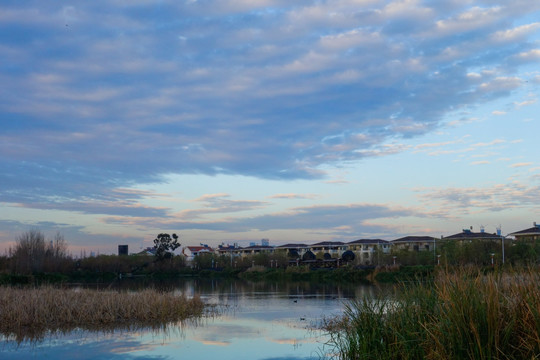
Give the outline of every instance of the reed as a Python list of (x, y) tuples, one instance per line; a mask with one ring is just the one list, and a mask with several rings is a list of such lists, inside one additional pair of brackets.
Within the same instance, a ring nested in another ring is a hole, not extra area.
[(138, 326), (148, 326), (153, 327), (202, 315), (204, 304), (198, 296), (191, 299), (176, 295), (171, 292), (161, 292), (154, 289), (148, 289), (137, 292), (126, 292), (80, 289), (63, 289), (48, 287), (28, 288), (0, 287), (0, 332), (7, 336), (25, 337), (25, 334), (38, 334), (46, 331), (67, 330), (76, 328), (91, 329)]
[(401, 286), (393, 297), (367, 298), (349, 303), (342, 318), (327, 322), (326, 329), (330, 335), (330, 344), (337, 359), (535, 359), (540, 353), (540, 276), (537, 270), (515, 271), (485, 274), (478, 270), (469, 268), (452, 271), (445, 270), (437, 273), (434, 281), (430, 283), (419, 283), (413, 286)]

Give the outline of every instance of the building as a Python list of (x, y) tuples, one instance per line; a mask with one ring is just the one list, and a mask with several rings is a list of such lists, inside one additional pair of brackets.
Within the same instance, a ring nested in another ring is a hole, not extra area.
[(330, 258), (336, 258), (340, 257), (343, 252), (347, 249), (347, 245), (342, 242), (323, 241), (323, 242), (316, 243), (309, 246), (310, 250), (315, 254), (322, 253), (322, 257), (327, 259)]
[(480, 232), (473, 232), (471, 227), (471, 229), (465, 229), (460, 233), (441, 238), (444, 240), (451, 240), (463, 242), (464, 241), (475, 241), (479, 240), (488, 241), (500, 241), (502, 236), (495, 234), (486, 233), (482, 227)]
[(120, 256), (124, 255), (128, 255), (129, 248), (128, 245), (118, 245), (118, 255)]
[(269, 245), (251, 245), (247, 247), (245, 247), (240, 249), (242, 255), (244, 256), (249, 255), (253, 255), (263, 253), (267, 253), (269, 254), (274, 252), (274, 247)]
[(370, 265), (374, 264), (376, 254), (379, 254), (379, 251), (384, 254), (390, 253), (391, 243), (385, 240), (379, 239), (359, 239), (347, 243), (347, 249), (353, 252), (358, 260), (358, 262), (364, 265)]
[(182, 253), (186, 258), (188, 262), (193, 260), (195, 256), (202, 254), (209, 253), (209, 254), (214, 253), (213, 249), (207, 245), (200, 244), (202, 245), (198, 246), (187, 246), (182, 249)]
[(533, 222), (533, 227), (515, 232), (508, 234), (508, 236), (514, 236), (516, 240), (516, 241), (529, 242), (533, 242), (539, 240), (540, 240), (540, 226), (539, 224), (538, 226), (536, 222)]
[(301, 258), (304, 254), (306, 252), (310, 249), (309, 248), (308, 246), (304, 244), (284, 244), (286, 245), (281, 245), (276, 247), (276, 251), (285, 251), (288, 257), (295, 259), (297, 259)]
[(399, 238), (391, 241), (392, 246), (397, 250), (418, 251), (428, 251), (433, 250), (434, 246), (436, 246), (436, 238), (428, 236), (404, 236), (406, 237)]

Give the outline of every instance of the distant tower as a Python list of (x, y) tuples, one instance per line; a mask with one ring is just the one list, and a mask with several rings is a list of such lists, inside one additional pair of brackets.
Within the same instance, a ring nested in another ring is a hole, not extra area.
[(261, 239), (261, 245), (264, 246), (269, 246), (269, 239)]
[(119, 256), (124, 255), (128, 255), (128, 245), (118, 245), (118, 254)]

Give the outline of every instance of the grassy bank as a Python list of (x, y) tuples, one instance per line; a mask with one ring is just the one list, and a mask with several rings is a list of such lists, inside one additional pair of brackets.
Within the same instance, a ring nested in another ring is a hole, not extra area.
[(252, 281), (303, 281), (326, 282), (341, 282), (356, 283), (367, 282), (367, 279), (373, 270), (356, 269), (351, 267), (335, 268), (327, 268), (311, 269), (305, 265), (300, 267), (292, 266), (285, 269), (277, 269), (267, 268), (260, 266), (255, 266), (237, 274), (239, 278)]
[(61, 289), (49, 287), (26, 288), (0, 287), (0, 332), (7, 336), (14, 336), (18, 339), (38, 337), (46, 331), (51, 330), (67, 331), (74, 328), (91, 329), (109, 329), (117, 327), (126, 327), (161, 326), (170, 322), (180, 321), (188, 318), (200, 316), (204, 308), (204, 303), (197, 297), (190, 299), (178, 296), (170, 292), (161, 292), (151, 289), (144, 290), (137, 293), (81, 289)]
[(236, 268), (203, 269), (199, 270), (188, 268), (180, 268), (174, 271), (149, 273), (127, 274), (108, 272), (84, 272), (80, 271), (65, 274), (59, 273), (39, 273), (27, 275), (5, 274), (0, 274), (0, 285), (31, 285), (38, 286), (46, 284), (73, 283), (79, 283), (92, 282), (105, 283), (133, 277), (155, 279), (200, 278), (238, 278), (253, 281), (315, 281), (319, 282), (380, 283), (395, 283), (413, 281), (418, 279), (431, 280), (434, 272), (435, 266), (388, 266), (376, 268), (356, 268), (351, 266), (336, 268), (311, 268), (307, 266), (290, 266), (286, 268), (272, 268), (254, 265), (244, 269)]
[(394, 297), (371, 299), (367, 298), (349, 303), (342, 318), (329, 320), (325, 326), (331, 337), (330, 344), (337, 359), (536, 359), (540, 351), (540, 275), (537, 270), (515, 271), (485, 274), (477, 269), (451, 271), (445, 270), (436, 272), (434, 282), (399, 288)]

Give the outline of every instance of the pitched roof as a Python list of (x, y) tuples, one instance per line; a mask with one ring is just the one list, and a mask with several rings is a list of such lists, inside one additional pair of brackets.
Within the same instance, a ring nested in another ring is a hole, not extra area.
[(389, 241), (381, 239), (360, 239), (349, 242), (348, 244), (376, 244), (385, 243), (385, 244), (389, 243)]
[(275, 248), (273, 246), (265, 245), (253, 245), (246, 247), (240, 249), (271, 249)]
[(275, 248), (285, 248), (283, 249), (292, 248), (304, 248), (309, 247), (305, 244), (297, 244), (291, 243), (293, 244), (290, 244), (280, 245)]
[(540, 225), (536, 225), (536, 223), (533, 227), (515, 232), (508, 234), (509, 235), (540, 235)]
[(407, 236), (400, 238), (390, 241), (393, 243), (400, 243), (419, 242), (433, 242), (437, 239), (436, 238), (429, 236)]
[(315, 246), (337, 246), (345, 244), (342, 242), (324, 241), (322, 242), (316, 243), (311, 245), (312, 247)]
[(445, 237), (442, 239), (449, 240), (462, 240), (471, 239), (497, 240), (501, 238), (501, 236), (484, 232), (473, 232), (469, 230), (465, 230), (460, 233), (459, 233)]
[(213, 249), (209, 247), (201, 246), (186, 246), (186, 248), (190, 250), (192, 252), (198, 252), (204, 250), (209, 251), (213, 251)]

